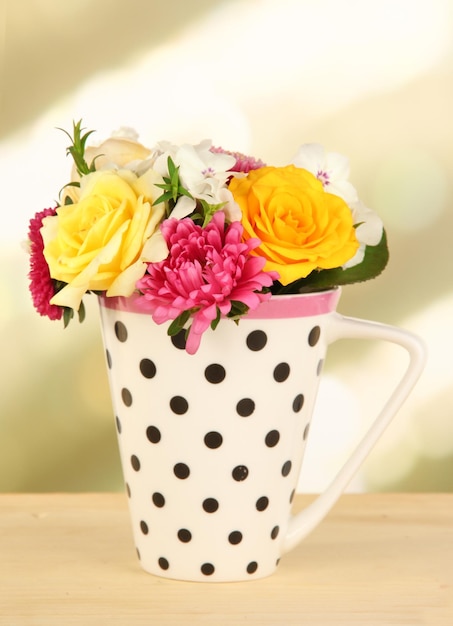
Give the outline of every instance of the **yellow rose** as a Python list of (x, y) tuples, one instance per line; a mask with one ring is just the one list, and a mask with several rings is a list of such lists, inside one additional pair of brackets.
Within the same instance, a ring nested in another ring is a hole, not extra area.
[[(152, 207), (152, 202), (162, 192), (153, 185), (160, 180), (151, 170), (139, 178), (129, 170), (115, 171), (106, 170), (92, 173), (82, 178), (80, 192), (76, 203), (58, 207), (57, 215), (44, 219), (41, 231), (44, 243), (44, 253), (52, 278), (68, 284), (52, 298), (50, 303), (78, 310), (84, 294), (89, 290), (106, 291), (109, 296), (129, 296), (134, 291), (136, 281), (143, 276), (146, 267), (145, 260), (160, 260), (166, 256), (166, 247), (162, 247), (162, 240), (158, 227), (164, 216), (163, 203)], [(153, 258), (147, 258), (145, 250), (153, 239), (157, 237), (157, 252)]]
[(291, 165), (284, 167), (265, 167), (250, 171), (246, 177), (232, 178), (229, 188), (242, 211), (242, 221), (245, 238), (258, 237), (262, 243), (253, 253), (268, 259), (264, 270), (279, 272), (281, 284), (286, 285), (300, 278), (304, 278), (314, 270), (340, 267), (354, 255), (359, 245), (356, 237), (350, 207), (339, 197), (325, 192), (321, 182), (308, 171)]

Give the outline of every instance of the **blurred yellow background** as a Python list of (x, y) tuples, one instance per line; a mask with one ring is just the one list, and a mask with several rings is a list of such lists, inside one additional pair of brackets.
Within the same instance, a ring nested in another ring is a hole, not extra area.
[[(53, 204), (69, 175), (70, 163), (65, 154), (67, 139), (56, 127), (70, 129), (73, 120), (83, 119), (85, 127), (98, 130), (93, 140), (100, 141), (122, 126), (135, 127), (146, 146), (163, 139), (196, 142), (207, 137), (226, 148), (252, 154), (273, 165), (286, 164), (303, 142), (318, 142), (351, 158), (351, 179), (363, 201), (381, 215), (387, 228), (391, 255), (386, 273), (374, 281), (344, 288), (339, 312), (401, 326), (422, 336), (430, 348), (428, 366), (415, 390), (348, 490), (452, 491), (453, 487), (453, 206), (453, 8), (450, 0), (116, 0), (0, 0), (0, 163), (2, 198), (0, 289), (1, 386), (0, 391), (0, 491), (90, 491), (123, 489), (96, 302), (88, 297), (88, 315), (83, 327), (73, 322), (68, 329), (35, 314), (28, 292), (27, 255), (21, 248), (33, 213)], [(372, 419), (406, 364), (396, 347), (347, 343), (331, 347), (299, 489), (318, 492), (326, 485)]]

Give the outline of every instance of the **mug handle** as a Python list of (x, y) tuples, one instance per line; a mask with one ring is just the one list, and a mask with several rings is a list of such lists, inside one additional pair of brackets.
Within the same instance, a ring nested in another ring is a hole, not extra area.
[(326, 490), (301, 512), (291, 517), (282, 548), (283, 553), (287, 552), (293, 548), (321, 522), (336, 502), (360, 467), (412, 390), (423, 370), (426, 360), (426, 350), (422, 341), (412, 333), (395, 327), (370, 321), (347, 317), (334, 313), (326, 326), (327, 338), (327, 345), (342, 339), (380, 339), (399, 345), (407, 350), (409, 357), (409, 363), (402, 378), (373, 424), (358, 445)]

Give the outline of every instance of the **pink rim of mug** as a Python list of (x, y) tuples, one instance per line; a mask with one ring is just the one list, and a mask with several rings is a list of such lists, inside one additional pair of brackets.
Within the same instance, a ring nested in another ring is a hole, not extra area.
[[(341, 294), (340, 288), (330, 290), (301, 294), (293, 294), (274, 296), (267, 301), (262, 303), (257, 309), (248, 313), (246, 317), (250, 319), (282, 319), (306, 317), (330, 313), (335, 310)], [(144, 314), (150, 314), (146, 299), (138, 294), (134, 294), (129, 297), (112, 297), (100, 296), (100, 302), (103, 307), (120, 311), (126, 311)]]

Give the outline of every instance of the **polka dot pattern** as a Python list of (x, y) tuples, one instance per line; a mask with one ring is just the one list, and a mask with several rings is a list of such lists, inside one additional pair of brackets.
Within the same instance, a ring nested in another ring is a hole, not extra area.
[(205, 368), (205, 377), (207, 381), (213, 384), (217, 384), (221, 382), (225, 379), (226, 373), (225, 369), (222, 365), (218, 364), (212, 364)]
[(122, 401), (126, 407), (130, 407), (131, 406), (133, 401), (131, 392), (126, 388), (123, 388), (121, 392)]
[(233, 469), (232, 474), (233, 479), (238, 482), (243, 481), (248, 477), (248, 475), (249, 471), (247, 467), (243, 465), (238, 465)]
[(188, 410), (189, 406), (187, 401), (184, 397), (180, 396), (175, 396), (170, 399), (170, 407), (173, 412), (178, 415), (184, 415)]
[(321, 331), (319, 326), (314, 326), (310, 332), (308, 338), (308, 342), (311, 347), (314, 347), (318, 342), (320, 337), (320, 333)]
[(169, 566), (170, 566), (168, 561), (166, 558), (162, 557), (161, 556), (158, 560), (159, 567), (163, 570), (168, 570)]
[(126, 327), (124, 323), (120, 321), (116, 321), (114, 327), (114, 331), (117, 338), (120, 342), (126, 342), (128, 337), (128, 333)]
[(204, 575), (209, 576), (213, 574), (215, 570), (215, 568), (213, 564), (211, 563), (205, 563), (201, 566), (201, 570)]
[[(139, 315), (129, 319), (126, 313), (110, 310), (103, 313), (106, 361), (112, 386), (116, 425), (131, 513), (136, 519), (133, 529), (137, 552), (144, 568), (161, 576), (193, 580), (212, 580), (249, 579), (270, 574), (279, 559), (297, 483), (303, 450), (308, 437), (314, 394), (313, 387), (319, 380), (325, 357), (322, 326), (316, 319), (294, 320), (294, 330), (286, 344), (276, 339), (264, 320), (241, 320), (240, 324), (227, 323), (228, 332), (239, 333), (232, 358), (221, 350), (203, 352), (203, 345), (209, 341), (207, 332), (197, 355), (187, 355), (185, 330), (169, 338), (165, 328), (151, 323), (148, 317)], [(221, 323), (213, 335), (222, 335)], [(228, 347), (234, 339), (221, 339)], [(136, 330), (137, 318), (143, 319)]]
[(180, 529), (177, 534), (178, 538), (181, 542), (186, 543), (190, 542), (192, 538), (192, 533), (187, 529)]
[(222, 444), (223, 442), (223, 438), (221, 434), (221, 433), (213, 431), (207, 433), (204, 438), (204, 442), (207, 447), (211, 449), (215, 449), (219, 448)]
[(247, 346), (250, 350), (255, 351), (260, 351), (266, 346), (267, 340), (267, 336), (265, 332), (261, 330), (255, 330), (248, 335), (246, 340)]
[(174, 467), (174, 473), (177, 478), (182, 479), (182, 480), (187, 478), (190, 474), (190, 470), (188, 466), (184, 463), (177, 463)]
[(146, 431), (146, 435), (148, 440), (152, 443), (156, 444), (160, 442), (161, 438), (161, 434), (159, 429), (157, 427), (153, 426), (149, 426)]
[(274, 369), (273, 374), (273, 378), (274, 378), (276, 382), (284, 382), (289, 377), (290, 373), (290, 367), (288, 363), (282, 362), (277, 365)]
[(236, 545), (239, 544), (242, 540), (242, 533), (239, 531), (233, 531), (229, 534), (228, 539), (228, 540), (232, 545)]
[(271, 447), (269, 448), (275, 447), (278, 443), (280, 439), (280, 434), (278, 430), (272, 430), (267, 433), (267, 434), (265, 438), (265, 442), (266, 446)]
[(145, 378), (149, 379), (153, 378), (156, 374), (156, 367), (152, 360), (148, 359), (149, 358), (145, 358), (140, 361), (139, 368), (141, 373)]
[(219, 507), (219, 505), (218, 501), (214, 498), (207, 498), (203, 501), (202, 505), (205, 512), (209, 513), (213, 513), (217, 511)]
[(156, 492), (152, 494), (152, 500), (155, 506), (159, 508), (161, 508), (165, 506), (165, 500), (164, 496), (160, 493)]
[(242, 417), (248, 417), (254, 412), (255, 408), (255, 403), (252, 399), (248, 398), (243, 398), (237, 403), (236, 408), (237, 413)]

